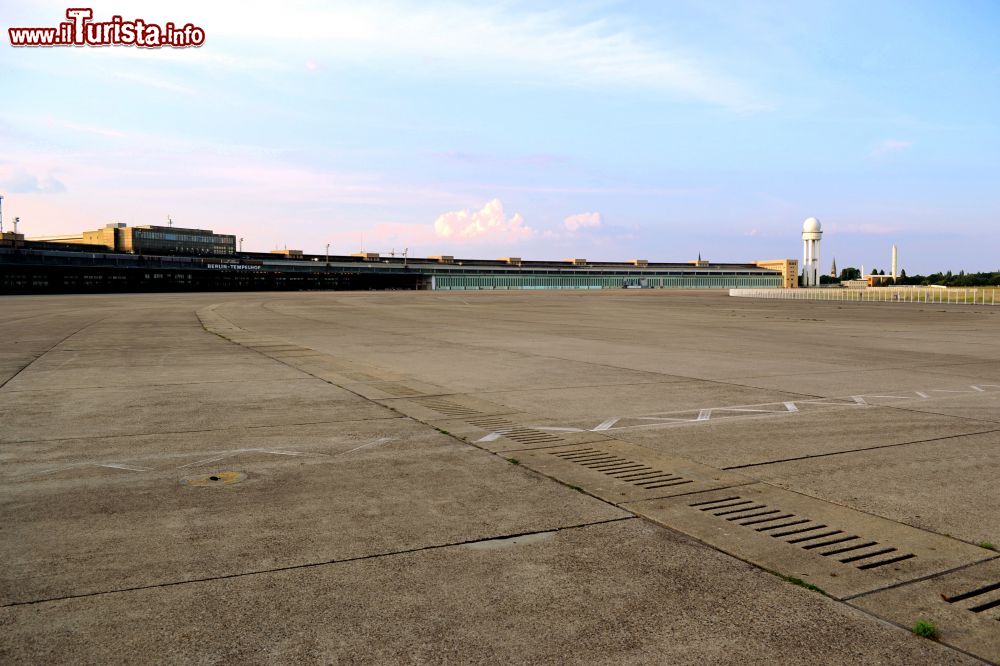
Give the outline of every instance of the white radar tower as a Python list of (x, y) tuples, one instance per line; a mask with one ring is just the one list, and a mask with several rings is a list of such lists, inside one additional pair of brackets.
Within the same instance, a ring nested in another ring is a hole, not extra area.
[(822, 236), (821, 224), (817, 218), (810, 217), (804, 221), (802, 234), (803, 244), (803, 262), (802, 274), (804, 287), (819, 286), (820, 243)]

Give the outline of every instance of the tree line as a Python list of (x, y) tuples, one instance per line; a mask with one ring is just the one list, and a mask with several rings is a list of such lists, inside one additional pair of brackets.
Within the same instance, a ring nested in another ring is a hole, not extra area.
[[(897, 285), (909, 285), (924, 286), (937, 285), (951, 287), (973, 287), (1000, 286), (1000, 271), (967, 273), (963, 270), (953, 274), (952, 271), (934, 273), (927, 275), (908, 275), (903, 269), (893, 283)], [(861, 279), (861, 271), (853, 266), (842, 269), (838, 279), (828, 275), (821, 276), (821, 283), (828, 284), (850, 280)], [(878, 270), (873, 268), (870, 274), (875, 275), (885, 275), (884, 269)]]

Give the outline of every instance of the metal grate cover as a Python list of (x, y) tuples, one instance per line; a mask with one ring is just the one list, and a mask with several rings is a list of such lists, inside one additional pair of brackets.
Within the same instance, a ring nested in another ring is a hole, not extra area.
[(832, 596), (845, 599), (984, 560), (984, 550), (948, 537), (763, 483), (753, 484), (678, 497), (628, 503), (625, 508), (766, 569), (814, 584)]
[(916, 557), (913, 553), (901, 551), (897, 548), (832, 526), (755, 500), (734, 495), (728, 497), (692, 503), (688, 505), (706, 513), (766, 535), (814, 552), (819, 555), (864, 570), (873, 569)]

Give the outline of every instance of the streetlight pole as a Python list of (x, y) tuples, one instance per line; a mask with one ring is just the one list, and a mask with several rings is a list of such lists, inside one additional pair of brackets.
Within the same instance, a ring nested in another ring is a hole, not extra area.
[(242, 253), (242, 247), (244, 239), (243, 237), (239, 238), (239, 252)]
[(330, 245), (328, 242), (326, 245), (326, 263), (325, 261), (327, 268), (329, 265), (329, 251)]

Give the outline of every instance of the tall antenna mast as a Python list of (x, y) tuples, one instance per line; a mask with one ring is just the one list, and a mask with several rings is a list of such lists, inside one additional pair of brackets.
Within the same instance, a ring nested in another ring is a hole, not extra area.
[(1, 194), (0, 196), (0, 234), (4, 233), (3, 232), (2, 207), (3, 196)]
[(168, 227), (172, 227), (172, 219), (168, 213), (167, 217), (168, 221)]

